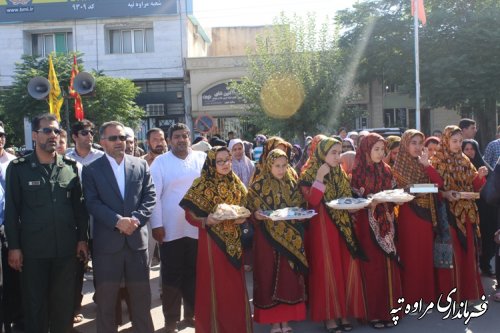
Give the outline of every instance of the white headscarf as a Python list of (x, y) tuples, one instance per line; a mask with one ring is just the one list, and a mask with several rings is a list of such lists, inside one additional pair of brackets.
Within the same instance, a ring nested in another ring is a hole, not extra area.
[(228, 147), (231, 152), (232, 150), (232, 148), (237, 144), (242, 144), (242, 145), (244, 149), (244, 145), (242, 140), (238, 138), (230, 140)]

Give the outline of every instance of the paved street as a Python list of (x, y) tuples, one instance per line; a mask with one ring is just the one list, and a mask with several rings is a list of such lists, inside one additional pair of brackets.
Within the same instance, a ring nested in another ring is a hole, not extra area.
[[(500, 332), (500, 303), (491, 301), (485, 314), (480, 317), (471, 319), (468, 325), (464, 325), (464, 319), (442, 319), (447, 313), (440, 313), (434, 309), (433, 313), (425, 315), (422, 319), (418, 320), (418, 316), (407, 316), (400, 321), (396, 327), (385, 331), (395, 333), (399, 332), (410, 333), (455, 333), (459, 332), (474, 333), (487, 333)], [(76, 327), (79, 332), (86, 333), (95, 333), (95, 306), (92, 301), (93, 289), (91, 280), (85, 282), (85, 289), (83, 313), (85, 318), (83, 322)], [(163, 324), (163, 318), (159, 293), (159, 265), (152, 268), (151, 277), (151, 284), (153, 296), (152, 313), (155, 326), (156, 332), (162, 332)], [(295, 332), (320, 333), (326, 332), (319, 323), (307, 321), (299, 323), (292, 323)], [(483, 282), (487, 298), (493, 293), (493, 288), (494, 280), (490, 278), (483, 278)], [(365, 325), (354, 323), (354, 332), (362, 333), (367, 332), (373, 333), (375, 330)], [(120, 327), (119, 332), (132, 332), (131, 325), (125, 312), (123, 316), (126, 324)], [(265, 333), (269, 332), (269, 327), (265, 325), (254, 325), (254, 333)], [(194, 329), (187, 329), (180, 331), (183, 333), (194, 333)], [(251, 273), (247, 273), (247, 281), (251, 281)], [(251, 295), (251, 284), (247, 284), (249, 288), (249, 294)], [(473, 312), (479, 312), (479, 309), (474, 309)]]

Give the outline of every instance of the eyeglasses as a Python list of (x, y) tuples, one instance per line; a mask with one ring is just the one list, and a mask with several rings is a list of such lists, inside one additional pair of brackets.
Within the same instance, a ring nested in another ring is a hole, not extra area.
[(83, 136), (88, 136), (89, 134), (93, 136), (94, 136), (94, 132), (91, 130), (83, 130), (79, 131), (79, 134)]
[(117, 141), (118, 140), (122, 141), (122, 142), (126, 141), (127, 137), (128, 136), (122, 135), (115, 135), (107, 137), (102, 137), (102, 139), (107, 140), (113, 142)]
[(225, 160), (217, 160), (216, 163), (218, 166), (223, 166), (223, 165), (231, 163), (231, 159), (227, 159)]
[(4, 138), (5, 137), (5, 133), (0, 133), (0, 138)]
[(62, 130), (55, 128), (45, 127), (47, 128), (42, 128), (36, 131), (36, 132), (46, 134), (44, 135), (49, 135), (53, 133), (56, 135), (60, 135)]

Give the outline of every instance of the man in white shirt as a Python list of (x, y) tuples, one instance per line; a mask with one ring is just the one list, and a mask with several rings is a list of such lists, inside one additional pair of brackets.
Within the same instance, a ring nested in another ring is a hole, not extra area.
[[(11, 323), (9, 319), (17, 316), (14, 314), (23, 314), (22, 303), (18, 301), (21, 297), (19, 272), (12, 269), (9, 265), (5, 265), (0, 273), (5, 279), (3, 285), (3, 289), (0, 300), (4, 305), (9, 304), (2, 309), (2, 314), (5, 321), (5, 325), (10, 327)], [(0, 182), (2, 197), (1, 203), (0, 236), (1, 256), (3, 256), (6, 263), (8, 251), (7, 244), (5, 237), (3, 223), (4, 221), (4, 196), (6, 181), (6, 171), (9, 164), (12, 160), (16, 159), (16, 156), (9, 153), (5, 150), (6, 140), (6, 135), (3, 122), (0, 121)], [(23, 320), (22, 315), (16, 317), (16, 324)]]
[(6, 134), (4, 128), (3, 122), (0, 121), (0, 183), (4, 190), (5, 190), (5, 178), (7, 166), (9, 165), (10, 161), (14, 160), (17, 157), (5, 151), (6, 138)]
[[(155, 186), (157, 202), (151, 218), (153, 236), (160, 244), (161, 271), (162, 283), (162, 303), (166, 329), (166, 333), (173, 333), (185, 327), (194, 327), (194, 319), (195, 280), (198, 230), (186, 221), (184, 210), (180, 207), (179, 203), (196, 178), (200, 175), (206, 156), (203, 152), (194, 151), (190, 147), (190, 130), (185, 124), (177, 123), (170, 128), (168, 137), (171, 150), (165, 154), (158, 156), (151, 166), (151, 173)], [(180, 323), (181, 301), (183, 299), (184, 309), (184, 320)]]

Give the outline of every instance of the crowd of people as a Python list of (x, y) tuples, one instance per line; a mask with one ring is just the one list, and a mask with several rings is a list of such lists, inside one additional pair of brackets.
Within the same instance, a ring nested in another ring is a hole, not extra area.
[[(461, 198), (460, 192), (480, 192), (500, 157), (500, 138), (489, 143), (484, 158), (474, 137), (477, 130), (474, 120), (462, 119), (458, 126), (450, 125), (428, 137), (413, 128), (398, 136), (383, 137), (377, 133), (338, 131), (338, 135), (307, 137), (304, 148), (276, 136), (257, 135), (255, 147), (232, 134), (228, 140), (199, 138), (192, 146), (190, 129), (182, 123), (171, 125), (166, 139), (162, 129), (154, 128), (147, 132), (148, 153), (138, 152), (133, 131), (115, 120), (102, 124), (98, 132), (101, 150), (94, 148), (94, 125), (88, 119), (73, 124), (70, 135), (75, 147), (67, 149), (67, 139), (53, 114), (35, 116), (32, 125), (35, 152), (16, 158), (5, 151), (5, 132), (0, 125), (0, 196), (6, 203), (1, 216), (5, 232), (2, 239), (3, 285), (1, 321), (6, 331), (24, 323), (24, 332), (69, 333), (74, 323), (81, 321), (82, 283), (87, 260), (92, 260), (97, 332), (116, 332), (121, 320), (121, 298), (126, 300), (135, 331), (153, 332), (149, 271), (156, 246), (159, 251), (162, 305), (166, 333), (173, 333), (192, 326), (198, 333), (253, 332), (253, 322), (269, 325), (270, 333), (293, 333), (290, 322), (308, 319), (322, 323), (328, 333), (348, 332), (354, 329), (353, 320), (381, 329), (395, 326), (391, 312), (403, 297), (407, 303), (437, 303), (441, 294), (458, 302), (480, 300), (484, 293), (480, 275), (494, 276), (491, 262), (496, 252), (497, 208), (482, 200)], [(366, 209), (333, 209), (326, 203), (339, 198), (368, 198), (381, 191), (435, 183), (439, 192), (416, 194), (414, 200), (401, 204), (373, 200)], [(311, 218), (270, 219), (268, 212), (293, 207), (308, 209), (317, 213)], [(245, 207), (251, 214), (233, 219), (219, 219), (214, 213), (221, 204)], [(253, 311), (247, 294), (245, 275), (250, 270), (253, 275)], [(492, 299), (500, 302), (500, 291)]]

